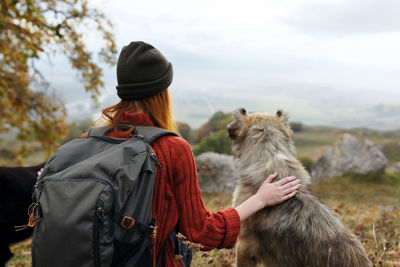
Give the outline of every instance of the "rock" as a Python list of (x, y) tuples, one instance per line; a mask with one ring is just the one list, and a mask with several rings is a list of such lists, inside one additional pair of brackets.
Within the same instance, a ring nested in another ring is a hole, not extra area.
[(400, 162), (397, 162), (395, 165), (390, 168), (389, 169), (390, 173), (391, 172), (400, 174)]
[(237, 176), (237, 172), (234, 161), (233, 156), (226, 155), (213, 152), (206, 152), (196, 157), (196, 162), (198, 177), (200, 188), (202, 192), (210, 192), (217, 193), (232, 194), (236, 184)]
[(334, 177), (341, 176), (346, 173), (376, 174), (383, 173), (387, 164), (387, 159), (381, 151), (381, 147), (368, 140), (362, 141), (359, 140), (355, 137), (349, 134), (344, 134), (333, 146), (325, 152), (322, 156), (314, 165), (312, 171), (312, 176), (314, 180), (322, 180)]

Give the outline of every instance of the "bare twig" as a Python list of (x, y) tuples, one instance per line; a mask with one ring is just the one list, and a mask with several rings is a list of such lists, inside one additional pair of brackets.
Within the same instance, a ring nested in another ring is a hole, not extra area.
[(198, 251), (204, 246), (199, 243), (195, 243), (188, 240), (187, 241), (187, 237), (180, 233), (179, 233), (175, 236), (179, 239), (182, 240), (183, 244), (185, 244), (188, 248), (189, 250)]
[(373, 224), (373, 236), (375, 243), (375, 247), (377, 251), (379, 248), (376, 236), (375, 229), (375, 224)]

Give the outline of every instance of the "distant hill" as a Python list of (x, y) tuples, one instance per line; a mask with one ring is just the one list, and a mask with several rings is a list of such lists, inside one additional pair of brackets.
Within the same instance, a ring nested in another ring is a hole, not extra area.
[[(304, 164), (309, 164), (316, 161), (322, 154), (327, 149), (344, 133), (350, 133), (362, 139), (368, 139), (378, 144), (382, 145), (382, 149), (384, 153), (389, 160), (390, 165), (400, 160), (400, 130), (381, 130), (365, 128), (358, 128), (346, 129), (329, 126), (315, 126), (305, 125), (300, 122), (290, 122), (294, 131), (294, 140), (299, 158), (302, 159)], [(186, 139), (192, 146), (193, 151), (195, 155), (210, 151), (227, 154), (231, 154), (231, 145), (227, 133), (226, 128), (232, 119), (232, 114), (221, 111), (216, 111), (208, 120), (197, 129), (193, 129), (186, 123), (182, 122), (178, 122), (178, 128), (180, 129), (182, 137)], [(61, 140), (61, 144), (73, 138), (78, 137), (89, 128), (92, 123), (90, 119), (70, 123), (68, 127), (69, 133), (65, 140)], [(24, 159), (25, 164), (36, 164), (46, 159), (47, 155), (42, 150), (40, 146), (37, 142), (24, 142), (32, 151), (28, 158)], [(16, 132), (12, 132), (0, 134), (0, 153), (5, 153), (22, 144), (15, 140)], [(0, 157), (0, 164), (17, 164), (17, 162), (4, 162)]]
[[(294, 130), (294, 141), (299, 158), (304, 160), (303, 164), (312, 161), (316, 161), (339, 137), (345, 133), (349, 133), (361, 139), (368, 139), (378, 144), (382, 145), (382, 149), (384, 153), (389, 160), (390, 165), (400, 160), (400, 130), (381, 130), (365, 128), (357, 128), (347, 129), (329, 126), (313, 126), (305, 125), (300, 122), (291, 122), (292, 129)], [(218, 111), (205, 123), (200, 127), (192, 132), (188, 141), (191, 142), (193, 149), (195, 155), (210, 151), (221, 153), (230, 154), (230, 142), (227, 135), (226, 126), (232, 120), (231, 113), (226, 113)]]

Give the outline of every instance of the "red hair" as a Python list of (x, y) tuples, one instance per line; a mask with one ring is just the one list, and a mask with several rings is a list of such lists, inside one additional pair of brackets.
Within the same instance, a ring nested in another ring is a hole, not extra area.
[(169, 92), (168, 87), (167, 89), (158, 94), (148, 98), (137, 100), (122, 100), (115, 105), (103, 109), (102, 113), (102, 117), (106, 119), (113, 126), (113, 130), (117, 135), (121, 136), (125, 136), (131, 134), (134, 128), (134, 126), (130, 129), (125, 131), (121, 130), (118, 126), (120, 122), (121, 116), (124, 112), (132, 113), (137, 112), (137, 108), (142, 108), (145, 113), (149, 114), (155, 126), (161, 128), (177, 133), (177, 128), (173, 118), (172, 111), (172, 106)]

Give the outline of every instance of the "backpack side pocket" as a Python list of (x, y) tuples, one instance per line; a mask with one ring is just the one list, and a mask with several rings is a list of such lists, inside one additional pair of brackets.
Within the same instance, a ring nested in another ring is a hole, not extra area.
[(42, 179), (38, 186), (40, 192), (40, 196), (38, 202), (40, 206), (41, 214), (39, 221), (35, 226), (34, 237), (34, 243), (32, 247), (32, 256), (33, 266), (43, 267), (57, 266), (61, 267), (66, 266), (110, 266), (113, 254), (112, 217), (114, 205), (113, 202), (114, 193), (112, 184), (109, 181), (95, 178), (67, 178), (59, 179), (54, 178), (50, 179)]

